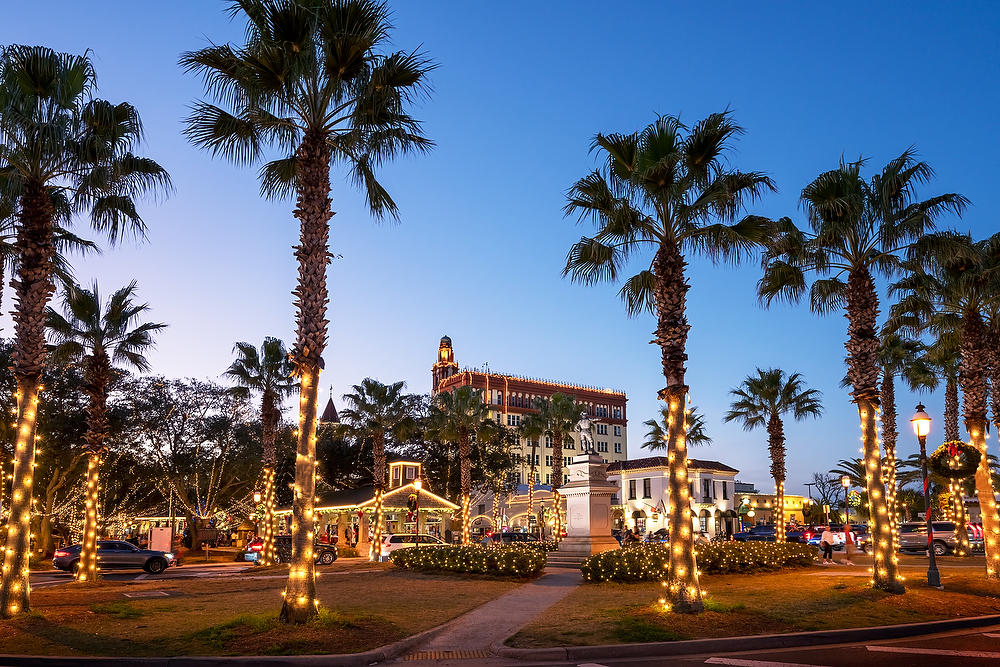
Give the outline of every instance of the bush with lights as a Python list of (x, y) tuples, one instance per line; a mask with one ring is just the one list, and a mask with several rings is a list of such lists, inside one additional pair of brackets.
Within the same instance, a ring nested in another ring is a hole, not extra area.
[(546, 551), (540, 548), (520, 545), (460, 546), (442, 545), (402, 549), (391, 552), (389, 556), (393, 564), (398, 567), (428, 572), (451, 572), (481, 574), (506, 577), (523, 578), (537, 576), (545, 567), (547, 562)]
[[(695, 550), (698, 569), (701, 574), (737, 574), (811, 565), (815, 561), (816, 549), (810, 545), (797, 543), (739, 542), (723, 542), (696, 545)], [(646, 544), (605, 552), (591, 556), (581, 566), (584, 580), (590, 582), (616, 581), (622, 582), (658, 581), (663, 580), (669, 566), (669, 547), (664, 544)]]

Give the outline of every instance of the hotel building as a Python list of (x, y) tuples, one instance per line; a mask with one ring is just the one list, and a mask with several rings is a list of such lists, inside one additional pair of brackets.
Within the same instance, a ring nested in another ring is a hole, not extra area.
[[(490, 405), (490, 416), (498, 423), (517, 428), (525, 416), (536, 412), (532, 406), (536, 397), (549, 398), (555, 393), (569, 394), (578, 402), (586, 406), (589, 414), (596, 422), (594, 439), (597, 452), (609, 462), (624, 460), (627, 456), (627, 428), (626, 397), (624, 392), (587, 386), (492, 372), (479, 369), (461, 369), (455, 361), (451, 338), (444, 336), (440, 342), (436, 361), (432, 368), (432, 395), (465, 386), (482, 390), (484, 401)], [(544, 437), (533, 443), (521, 438), (521, 465), (515, 476), (517, 484), (527, 484), (530, 475), (533, 446), (537, 483), (551, 484), (552, 448), (551, 438)], [(565, 472), (573, 456), (579, 452), (577, 442), (563, 444), (563, 460), (564, 482), (568, 479)]]

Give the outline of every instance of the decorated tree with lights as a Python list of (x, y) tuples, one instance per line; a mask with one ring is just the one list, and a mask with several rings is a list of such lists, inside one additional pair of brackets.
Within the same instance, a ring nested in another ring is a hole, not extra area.
[(374, 560), (380, 559), (384, 520), (383, 497), (388, 476), (386, 446), (389, 441), (402, 442), (418, 429), (417, 417), (420, 401), (420, 396), (404, 393), (405, 381), (386, 384), (367, 377), (360, 384), (352, 387), (353, 391), (343, 396), (348, 406), (340, 412), (343, 431), (347, 438), (370, 446), (373, 464), (374, 510), (370, 558)]
[[(95, 98), (95, 73), (89, 57), (60, 53), (44, 47), (10, 45), (0, 53), (0, 182), (1, 200), (12, 202), (17, 219), (15, 297), (13, 366), (17, 384), (17, 440), (15, 446), (11, 500), (0, 580), (0, 615), (7, 617), (29, 610), (28, 555), (37, 413), (42, 373), (46, 365), (45, 319), (47, 306), (54, 290), (57, 222), (68, 215), (89, 215), (92, 227), (106, 234), (112, 245), (127, 232), (142, 237), (145, 225), (136, 208), (136, 197), (170, 187), (168, 175), (156, 162), (133, 154), (143, 131), (137, 110), (128, 103), (115, 104)], [(56, 208), (54, 200), (66, 204)]]
[(553, 504), (553, 536), (558, 541), (562, 538), (561, 499), (558, 491), (563, 481), (564, 446), (573, 441), (571, 435), (580, 419), (581, 413), (589, 410), (586, 406), (577, 402), (573, 397), (556, 391), (550, 398), (536, 397), (533, 406), (536, 412), (523, 418), (531, 432), (538, 432), (551, 438), (552, 442), (552, 461), (550, 482)]
[(469, 386), (461, 386), (450, 392), (440, 392), (434, 398), (428, 420), (427, 434), (430, 438), (451, 443), (457, 447), (459, 456), (460, 474), (462, 541), (463, 546), (471, 544), (470, 506), (473, 487), (472, 478), (472, 457), (474, 440), (483, 436), (487, 436), (493, 424), (489, 417), (489, 406), (484, 400), (483, 391)]
[(245, 503), (259, 477), (262, 457), (259, 417), (246, 399), (232, 393), (231, 388), (203, 380), (166, 378), (161, 376), (140, 376), (121, 382), (116, 408), (123, 416), (123, 430), (118, 440), (121, 447), (127, 447), (149, 461), (148, 474), (164, 502), (172, 496), (189, 527), (190, 546), (198, 551), (211, 519), (234, 504)]
[[(667, 450), (668, 444), (668, 434), (669, 406), (661, 406), (659, 410), (660, 415), (659, 419), (650, 419), (643, 422), (648, 429), (641, 447), (653, 451)], [(692, 406), (686, 410), (687, 430), (685, 439), (687, 446), (704, 446), (711, 445), (713, 441), (711, 437), (707, 432), (705, 416), (698, 410), (697, 406)]]
[[(917, 160), (912, 150), (906, 150), (867, 181), (860, 174), (864, 161), (842, 162), (838, 168), (821, 174), (803, 189), (800, 199), (808, 215), (809, 231), (797, 229), (787, 218), (782, 220), (764, 258), (764, 274), (757, 287), (762, 301), (768, 305), (776, 298), (796, 302), (808, 291), (812, 310), (823, 315), (843, 308), (848, 321), (847, 366), (853, 401), (858, 408), (866, 473), (864, 479), (870, 505), (874, 559), (872, 583), (876, 588), (900, 594), (905, 590), (892, 547), (893, 541), (876, 421), (879, 404), (879, 343), (877, 321), (880, 303), (874, 276), (894, 276), (901, 269), (901, 255), (915, 241), (934, 228), (937, 218), (947, 213), (961, 213), (967, 202), (963, 196), (951, 193), (919, 201), (915, 189), (934, 174), (928, 164)], [(809, 286), (806, 274), (818, 276)]]
[(240, 45), (213, 45), (181, 56), (184, 69), (202, 74), (208, 93), (224, 106), (198, 101), (186, 121), (188, 138), (196, 145), (239, 164), (262, 162), (267, 149), (273, 148), (280, 156), (260, 167), (261, 195), (268, 198), (296, 197), (295, 216), (300, 222), (300, 244), (294, 248), (299, 267), (296, 289), (297, 333), (291, 356), (300, 385), (299, 432), (293, 512), (292, 561), (280, 619), (301, 624), (316, 614), (315, 573), (310, 536), (314, 530), (315, 458), (318, 383), (328, 338), (326, 268), (330, 260), (331, 166), (339, 163), (366, 195), (369, 211), (377, 217), (396, 216), (398, 207), (377, 179), (376, 168), (396, 155), (429, 149), (432, 145), (406, 107), (423, 92), (430, 63), (418, 52), (385, 52), (391, 29), (387, 5), (371, 0), (241, 0), (231, 5), (231, 15), (246, 21), (246, 41)]
[(784, 490), (785, 474), (785, 437), (783, 425), (783, 416), (789, 414), (797, 421), (820, 417), (823, 410), (819, 390), (806, 388), (803, 377), (798, 373), (786, 374), (784, 370), (773, 368), (765, 370), (758, 368), (756, 375), (747, 376), (740, 386), (729, 392), (735, 398), (724, 418), (724, 422), (739, 421), (747, 432), (761, 427), (767, 430), (772, 476), (775, 482), (775, 535), (778, 542), (785, 542)]
[[(881, 407), (880, 418), (884, 448), (884, 471), (889, 512), (892, 529), (894, 552), (899, 550), (898, 524), (897, 485), (897, 415), (895, 392), (895, 378), (900, 377), (911, 391), (932, 390), (936, 388), (938, 381), (933, 368), (925, 356), (927, 347), (922, 342), (904, 337), (890, 328), (884, 328), (880, 335), (879, 362), (881, 369), (880, 400)], [(963, 534), (965, 529), (962, 521)]]
[(115, 291), (106, 301), (102, 299), (97, 283), (91, 289), (75, 286), (67, 288), (63, 297), (63, 313), (48, 307), (46, 325), (53, 343), (52, 357), (59, 362), (81, 364), (84, 370), (84, 390), (87, 396), (87, 431), (84, 439), (87, 458), (87, 474), (83, 536), (76, 580), (83, 582), (94, 582), (97, 578), (97, 553), (100, 470), (102, 459), (108, 449), (106, 441), (109, 433), (108, 406), (109, 389), (116, 367), (125, 366), (145, 372), (151, 368), (144, 354), (154, 347), (154, 335), (164, 328), (165, 324), (139, 321), (150, 306), (135, 302), (137, 284), (133, 282)]
[(261, 565), (275, 564), (277, 555), (274, 539), (275, 533), (275, 481), (277, 429), (281, 419), (281, 406), (284, 400), (294, 392), (296, 385), (292, 376), (292, 365), (283, 341), (273, 337), (266, 337), (260, 348), (246, 342), (237, 342), (234, 347), (238, 357), (223, 374), (238, 384), (232, 390), (234, 394), (248, 400), (252, 394), (260, 394), (261, 427), (263, 451), (262, 469), (263, 489), (262, 499), (263, 503)]
[(668, 405), (668, 527), (671, 550), (669, 598), (675, 612), (696, 612), (703, 609), (695, 559), (688, 489), (685, 406), (689, 389), (685, 380), (686, 345), (689, 327), (686, 317), (686, 297), (689, 286), (685, 276), (686, 254), (704, 255), (713, 260), (739, 260), (764, 241), (772, 223), (751, 215), (729, 225), (743, 213), (745, 205), (773, 188), (772, 180), (762, 173), (737, 171), (726, 164), (725, 157), (735, 138), (744, 132), (728, 112), (712, 114), (689, 129), (677, 117), (663, 116), (639, 133), (596, 135), (591, 148), (603, 159), (604, 165), (576, 182), (569, 190), (565, 212), (596, 222), (598, 234), (583, 238), (570, 249), (563, 273), (584, 284), (619, 280), (627, 262), (645, 250), (653, 255), (647, 267), (625, 281), (620, 293), (630, 316), (650, 312), (658, 318), (653, 341), (659, 346), (666, 385), (658, 394)]
[(956, 232), (941, 232), (924, 237), (910, 249), (907, 275), (892, 287), (901, 297), (895, 315), (917, 319), (916, 329), (944, 333), (950, 330), (957, 332), (960, 341), (959, 370), (965, 425), (971, 442), (981, 453), (979, 467), (975, 475), (976, 491), (981, 508), (986, 554), (987, 578), (1000, 578), (1000, 523), (995, 496), (995, 488), (990, 472), (986, 440), (991, 351), (997, 343), (990, 337), (990, 330), (1000, 305), (1000, 233), (980, 241)]

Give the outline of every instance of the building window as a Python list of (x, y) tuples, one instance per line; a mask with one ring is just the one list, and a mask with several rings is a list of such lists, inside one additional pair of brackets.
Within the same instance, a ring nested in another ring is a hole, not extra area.
[(564, 449), (575, 449), (575, 442), (565, 441), (563, 447), (564, 445)]
[(552, 463), (552, 456), (548, 455), (545, 458), (545, 465), (549, 467), (551, 467)]
[(600, 452), (604, 452), (604, 453), (608, 452), (608, 443), (605, 441), (598, 441), (597, 444), (597, 451)]
[(550, 474), (546, 474), (545, 477), (545, 483), (546, 485), (550, 485), (551, 483), (551, 476)]
[(699, 516), (699, 521), (700, 531), (704, 533), (708, 533), (708, 517), (706, 513), (704, 513)]
[(545, 447), (548, 448), (552, 448), (552, 440), (551, 436), (545, 436)]
[(567, 484), (569, 480), (568, 475), (563, 475), (563, 484)]
[(597, 427), (597, 434), (600, 435), (607, 435), (608, 433), (608, 429), (607, 424), (598, 424)]
[(476, 512), (480, 515), (485, 515), (486, 513), (486, 505), (484, 504), (479, 504), (478, 507), (478, 512)]
[(704, 498), (706, 501), (710, 499), (712, 494), (712, 481), (707, 479), (702, 480), (703, 494)]
[(412, 466), (407, 466), (405, 470), (405, 475), (406, 479), (414, 479), (416, 475), (417, 468)]
[(614, 407), (613, 410), (613, 418), (620, 419), (622, 418), (622, 408), (620, 407)]
[(621, 426), (617, 425), (613, 425), (613, 434), (616, 436), (621, 436), (622, 431)]
[(651, 498), (651, 478), (645, 478), (641, 481), (643, 481), (643, 498)]
[(501, 391), (497, 391), (496, 398), (496, 404), (499, 405), (503, 405), (503, 392)]
[(508, 414), (507, 417), (507, 422), (508, 426), (520, 426), (520, 415)]
[(495, 412), (495, 419), (497, 424), (501, 424), (501, 415), (498, 411), (496, 414)]
[(728, 492), (727, 485), (725, 481), (723, 481), (722, 484), (722, 495), (723, 499), (728, 499)]
[(622, 444), (617, 442), (615, 443), (614, 444), (614, 452), (619, 454), (622, 453)]
[(572, 457), (564, 457), (564, 466), (569, 466), (572, 462)]
[(636, 480), (632, 479), (633, 480), (629, 480), (629, 499), (636, 499)]

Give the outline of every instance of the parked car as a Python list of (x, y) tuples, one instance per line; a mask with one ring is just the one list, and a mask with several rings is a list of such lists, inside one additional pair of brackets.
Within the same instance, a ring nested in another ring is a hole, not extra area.
[(382, 556), (388, 556), (390, 552), (394, 551), (398, 549), (415, 547), (421, 545), (441, 545), (445, 544), (443, 541), (429, 534), (394, 534), (392, 535), (386, 535), (383, 539), (381, 551)]
[(521, 543), (538, 542), (539, 540), (537, 536), (528, 533), (516, 532), (504, 532), (500, 533), (493, 533), (484, 537), (481, 543), (485, 545), (490, 543), (495, 544), (504, 544)]
[[(732, 538), (736, 541), (746, 542), (749, 541), (762, 541), (771, 542), (775, 541), (776, 530), (774, 525), (758, 525), (750, 528), (750, 530), (734, 534)], [(787, 542), (806, 542), (805, 533), (803, 530), (786, 528), (785, 538)]]
[[(331, 564), (339, 558), (336, 543), (332, 544), (315, 542), (313, 547), (316, 564), (325, 565)], [(287, 563), (292, 560), (292, 535), (276, 535), (275, 544), (277, 555), (276, 563)], [(244, 556), (244, 560), (256, 563), (259, 559), (260, 553), (263, 547), (263, 538), (256, 538), (248, 543)]]
[[(859, 549), (867, 553), (870, 552), (871, 546), (870, 535), (860, 529), (855, 529), (852, 525), (852, 539)], [(845, 550), (846, 540), (845, 534), (842, 527), (838, 526), (831, 526), (831, 530), (834, 538), (833, 549), (837, 551)], [(821, 540), (825, 527), (817, 527), (805, 533), (808, 537), (806, 541), (810, 545), (820, 548)]]
[[(927, 551), (928, 539), (926, 522), (919, 522), (904, 522), (899, 525), (900, 551), (915, 552)], [(933, 521), (933, 547), (935, 555), (940, 556), (953, 553), (957, 545), (957, 539), (955, 533), (956, 525), (950, 521)], [(970, 542), (970, 546), (973, 551), (980, 551), (984, 549), (984, 537), (981, 524), (969, 523), (967, 529)]]
[[(169, 567), (176, 564), (176, 559), (173, 553), (139, 548), (125, 541), (100, 540), (97, 544), (98, 567), (101, 571), (116, 569), (142, 569), (150, 574), (156, 575), (162, 573)], [(54, 552), (52, 564), (57, 569), (77, 573), (82, 545), (77, 544), (58, 549)]]

